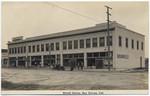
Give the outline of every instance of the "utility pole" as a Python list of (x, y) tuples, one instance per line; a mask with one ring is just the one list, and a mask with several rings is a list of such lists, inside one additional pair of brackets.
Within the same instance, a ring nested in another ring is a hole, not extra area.
[(106, 11), (107, 15), (107, 23), (108, 31), (108, 35), (107, 40), (108, 38), (107, 42), (108, 50), (108, 70), (110, 70), (110, 39), (109, 28), (109, 24), (110, 20), (109, 22), (109, 16), (111, 16), (110, 12), (109, 14), (109, 9), (113, 9), (112, 8), (108, 6), (104, 6), (107, 8), (107, 13)]

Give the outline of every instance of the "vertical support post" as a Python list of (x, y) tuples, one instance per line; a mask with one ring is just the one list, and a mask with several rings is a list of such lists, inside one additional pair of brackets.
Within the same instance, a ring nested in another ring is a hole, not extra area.
[(63, 65), (63, 54), (60, 54), (60, 61), (62, 67)]
[(87, 68), (87, 54), (88, 53), (84, 52), (84, 67)]
[(18, 57), (16, 57), (16, 67), (18, 67)]
[(107, 22), (108, 32), (108, 36), (107, 40), (108, 38), (107, 44), (108, 42), (108, 70), (110, 70), (110, 41), (109, 28), (109, 24), (110, 20), (109, 22), (109, 16), (112, 14), (109, 13), (109, 9), (113, 9), (107, 6), (105, 6), (107, 9), (107, 13), (106, 11), (107, 15)]
[(42, 54), (41, 57), (41, 66), (44, 67), (44, 59)]
[(32, 65), (32, 59), (30, 55), (29, 60), (29, 67), (33, 66)]

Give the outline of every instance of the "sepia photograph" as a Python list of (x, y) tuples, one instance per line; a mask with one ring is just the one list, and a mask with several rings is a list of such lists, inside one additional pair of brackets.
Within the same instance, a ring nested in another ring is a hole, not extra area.
[(2, 1), (1, 4), (1, 94), (50, 94), (73, 95), (90, 95), (113, 94), (148, 94), (148, 90), (149, 82), (148, 78), (149, 54), (149, 1), (112, 1), (80, 1), (76, 2), (74, 1), (70, 2), (66, 1), (23, 1), (25, 2), (17, 1)]

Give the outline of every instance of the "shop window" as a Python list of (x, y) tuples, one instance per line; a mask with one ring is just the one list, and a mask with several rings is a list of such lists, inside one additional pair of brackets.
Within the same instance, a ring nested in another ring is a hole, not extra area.
[(87, 53), (87, 57), (92, 57), (92, 53)]

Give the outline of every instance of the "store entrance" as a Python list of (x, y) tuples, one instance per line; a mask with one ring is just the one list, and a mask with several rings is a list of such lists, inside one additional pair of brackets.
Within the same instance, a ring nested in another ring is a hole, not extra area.
[(101, 59), (95, 59), (95, 63), (96, 69), (103, 69), (103, 60)]

